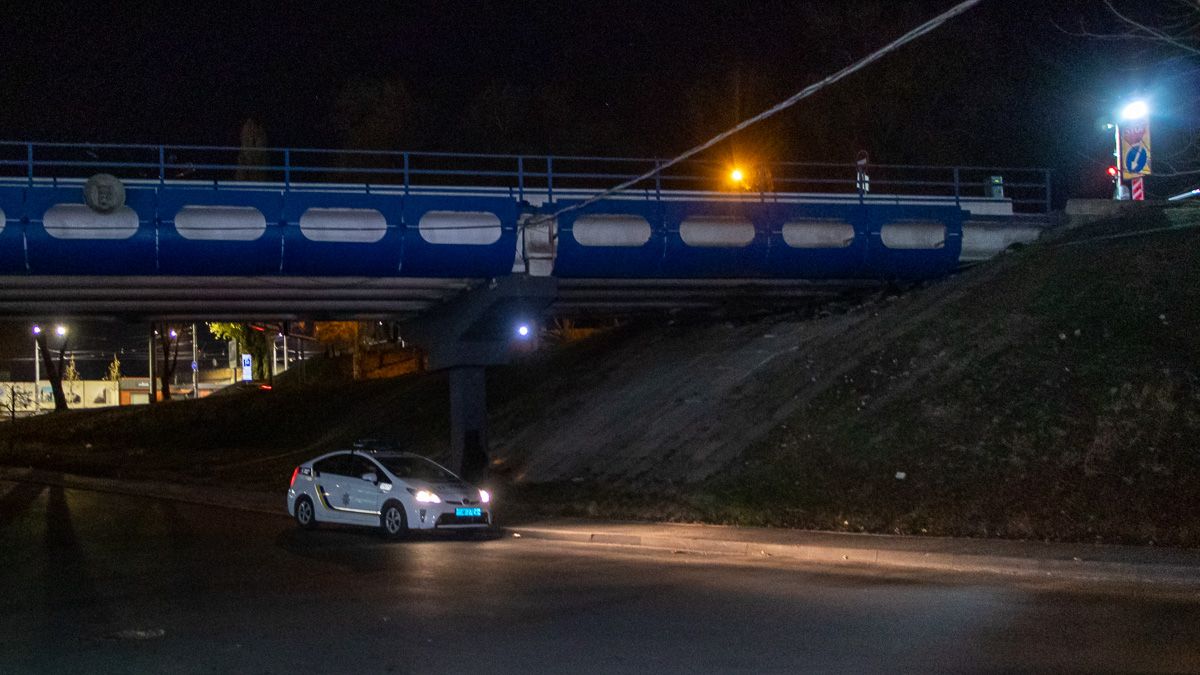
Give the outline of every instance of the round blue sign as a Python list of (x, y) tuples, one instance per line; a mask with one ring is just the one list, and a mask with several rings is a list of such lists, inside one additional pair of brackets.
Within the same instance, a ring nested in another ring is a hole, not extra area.
[(1130, 148), (1125, 157), (1125, 171), (1128, 173), (1140, 173), (1146, 166), (1148, 159), (1148, 153), (1145, 147), (1140, 145)]

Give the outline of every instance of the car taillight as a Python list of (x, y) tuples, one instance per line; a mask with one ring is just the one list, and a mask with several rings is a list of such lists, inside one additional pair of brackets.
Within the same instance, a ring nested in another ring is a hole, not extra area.
[(293, 472), (289, 485), (290, 488), (295, 482), (296, 478), (300, 471), (300, 467), (296, 467)]

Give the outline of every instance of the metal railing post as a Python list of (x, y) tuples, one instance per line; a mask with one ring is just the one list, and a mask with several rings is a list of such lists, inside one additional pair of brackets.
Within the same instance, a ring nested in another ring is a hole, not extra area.
[(1052, 208), (1051, 193), (1052, 188), (1051, 183), (1051, 170), (1047, 169), (1043, 169), (1045, 196), (1045, 211), (1047, 214), (1051, 213)]
[(284, 177), (285, 191), (290, 189), (290, 148), (284, 148)]
[(158, 145), (158, 169), (160, 185), (161, 187), (165, 182), (165, 147), (162, 145)]
[(403, 169), (404, 191), (405, 195), (409, 194), (410, 184), (410, 157), (408, 152), (404, 152), (402, 156), (403, 158)]
[(29, 186), (32, 187), (33, 183), (34, 169), (34, 147), (32, 143), (27, 143), (27, 178)]
[(960, 167), (955, 166), (953, 169), (954, 193), (956, 206), (960, 206), (961, 193), (960, 172)]
[(547, 201), (552, 203), (553, 199), (553, 157), (547, 155), (546, 159), (547, 175)]
[(518, 185), (518, 198), (520, 201), (524, 201), (524, 167), (523, 156), (518, 156), (517, 159)]
[(656, 200), (661, 201), (661, 171), (662, 161), (659, 159), (655, 159), (655, 186)]

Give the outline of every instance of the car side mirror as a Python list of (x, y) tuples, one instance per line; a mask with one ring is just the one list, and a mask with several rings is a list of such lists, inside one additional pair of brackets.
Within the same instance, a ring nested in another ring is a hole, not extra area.
[(366, 473), (361, 476), (362, 480), (367, 481), (373, 483), (378, 483), (378, 476), (373, 472), (369, 473)]

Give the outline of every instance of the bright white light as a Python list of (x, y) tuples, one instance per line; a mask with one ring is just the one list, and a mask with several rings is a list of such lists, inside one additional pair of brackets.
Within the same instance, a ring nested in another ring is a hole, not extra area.
[(530, 334), (530, 330), (529, 326), (525, 324), (522, 324), (518, 326), (516, 333), (521, 337), (526, 337)]
[(730, 180), (735, 183), (741, 183), (744, 179), (744, 172), (739, 168), (734, 168), (730, 173)]
[(64, 336), (67, 332), (67, 327), (60, 325), (55, 327), (55, 331), (56, 335), (60, 336)]
[(416, 501), (424, 503), (440, 503), (441, 501), (439, 497), (435, 494), (426, 490), (420, 490), (415, 494)]
[(490, 494), (485, 490), (481, 489), (479, 490), (480, 500), (483, 503), (490, 503)]
[(1130, 103), (1124, 107), (1121, 113), (1122, 120), (1132, 120), (1145, 119), (1149, 115), (1148, 105), (1143, 101), (1139, 100)]
[(41, 330), (40, 326), (36, 325), (34, 325), (32, 329), (33, 334), (36, 335), (40, 335), (42, 331)]
[(178, 335), (176, 330), (175, 329), (171, 329), (169, 333), (170, 338), (173, 339), (177, 338)]

